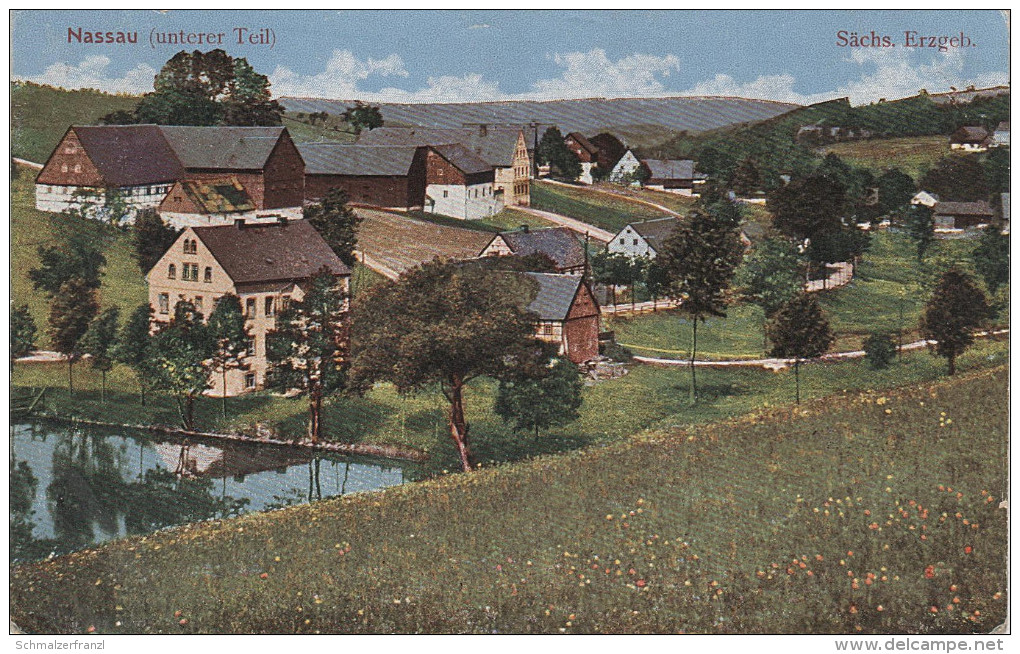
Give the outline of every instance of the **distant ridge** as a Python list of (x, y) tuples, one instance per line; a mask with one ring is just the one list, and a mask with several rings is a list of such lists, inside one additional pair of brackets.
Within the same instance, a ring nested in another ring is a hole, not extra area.
[[(626, 132), (630, 129), (656, 127), (663, 130), (699, 132), (734, 124), (757, 121), (774, 117), (800, 107), (795, 104), (763, 100), (728, 97), (684, 97), (598, 99), (597, 98), (541, 101), (516, 100), (488, 102), (411, 104), (407, 103), (379, 103), (386, 124), (437, 127), (460, 127), (466, 124), (526, 124), (532, 122), (557, 125), (564, 133), (576, 131), (588, 134), (607, 129)], [(289, 114), (323, 112), (340, 114), (355, 101), (289, 97), (280, 97), (279, 101)]]

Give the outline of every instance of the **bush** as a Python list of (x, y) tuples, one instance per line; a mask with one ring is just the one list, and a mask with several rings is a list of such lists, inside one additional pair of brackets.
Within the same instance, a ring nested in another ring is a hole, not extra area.
[(631, 350), (613, 341), (600, 345), (600, 354), (614, 361), (624, 363), (630, 363), (633, 359), (633, 354)]
[(864, 344), (865, 358), (871, 367), (876, 370), (883, 369), (889, 366), (896, 354), (896, 345), (891, 335), (887, 333), (873, 333), (865, 340)]

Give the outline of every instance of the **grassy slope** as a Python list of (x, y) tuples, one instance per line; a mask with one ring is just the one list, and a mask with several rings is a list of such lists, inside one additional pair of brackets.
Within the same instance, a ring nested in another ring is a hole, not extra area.
[(686, 430), (667, 428), (612, 446), (263, 514), (175, 529), (12, 570), (11, 617), (29, 632), (170, 633), (216, 632), (337, 633), (362, 632), (758, 632), (986, 632), (1005, 617), (1006, 520), (995, 507), (1008, 482), (1003, 464), (1009, 418), (1003, 392), (1009, 369), (1002, 367), (933, 384), (882, 392), (840, 394), (797, 407), (779, 407), (735, 421)]
[(132, 110), (138, 101), (138, 97), (112, 95), (90, 90), (70, 91), (31, 84), (11, 84), (11, 148), (13, 156), (40, 163), (44, 163), (68, 127), (73, 124), (81, 125), (96, 124), (102, 116), (117, 110)]
[(878, 139), (833, 144), (819, 149), (819, 154), (823, 156), (829, 153), (834, 153), (851, 165), (868, 169), (877, 175), (892, 167), (896, 167), (910, 175), (917, 180), (939, 160), (950, 154), (948, 139), (943, 135)]
[(582, 187), (571, 187), (535, 182), (531, 188), (531, 201), (534, 208), (568, 216), (615, 233), (631, 222), (663, 217), (663, 212), (651, 207), (601, 193), (593, 192)]

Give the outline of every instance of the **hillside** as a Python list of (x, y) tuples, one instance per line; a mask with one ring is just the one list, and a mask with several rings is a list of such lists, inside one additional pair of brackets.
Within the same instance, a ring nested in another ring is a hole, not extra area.
[[(646, 138), (650, 131), (700, 132), (736, 123), (745, 123), (766, 119), (794, 109), (797, 105), (760, 100), (722, 97), (675, 97), (671, 98), (633, 98), (605, 99), (599, 98), (575, 100), (416, 104), (380, 103), (386, 125), (416, 125), (438, 127), (458, 127), (472, 123), (501, 124), (527, 124), (533, 122), (557, 125), (562, 132), (579, 131), (589, 135), (604, 130), (620, 130), (621, 135)], [(341, 114), (353, 101), (284, 97), (279, 100), (290, 114), (326, 111), (331, 114)]]
[(618, 444), (261, 514), (167, 530), (11, 570), (11, 618), (31, 633), (467, 633), (986, 633), (1005, 618), (1008, 525), (998, 503), (1009, 484), (1003, 459), (1008, 433), (1008, 406), (1000, 399), (1010, 371), (1004, 366), (902, 389), (843, 394), (716, 424), (649, 432)]

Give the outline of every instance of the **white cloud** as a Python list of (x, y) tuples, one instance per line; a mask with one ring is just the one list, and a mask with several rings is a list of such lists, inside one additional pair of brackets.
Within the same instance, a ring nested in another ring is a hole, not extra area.
[(634, 54), (612, 62), (604, 50), (595, 48), (587, 52), (558, 53), (552, 56), (554, 62), (565, 69), (558, 78), (540, 80), (534, 83), (531, 91), (519, 95), (518, 98), (539, 99), (569, 99), (593, 97), (629, 97), (662, 95), (666, 91), (660, 79), (680, 69), (680, 60), (674, 55), (659, 56), (644, 54)]
[(334, 50), (327, 62), (323, 72), (313, 75), (303, 75), (283, 66), (278, 66), (269, 76), (274, 96), (301, 96), (348, 99), (365, 95), (357, 90), (358, 83), (376, 75), (383, 77), (395, 76), (400, 77), (409, 77), (401, 57), (395, 53), (381, 59), (358, 60), (350, 50)]
[(110, 93), (124, 93), (139, 94), (152, 91), (154, 78), (158, 71), (147, 64), (141, 63), (129, 70), (121, 77), (110, 77), (107, 70), (112, 60), (103, 55), (93, 55), (85, 58), (76, 65), (61, 63), (54, 63), (44, 69), (43, 73), (33, 76), (14, 76), (16, 81), (28, 81), (71, 89), (90, 88)]
[(481, 102), (508, 99), (500, 90), (498, 83), (485, 80), (480, 74), (467, 74), (459, 77), (451, 76), (429, 77), (425, 88), (414, 91), (408, 91), (396, 88), (385, 88), (376, 93), (360, 93), (356, 98), (374, 102), (429, 103)]

